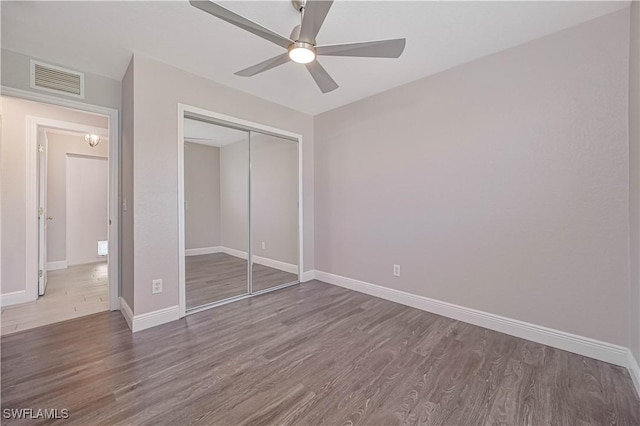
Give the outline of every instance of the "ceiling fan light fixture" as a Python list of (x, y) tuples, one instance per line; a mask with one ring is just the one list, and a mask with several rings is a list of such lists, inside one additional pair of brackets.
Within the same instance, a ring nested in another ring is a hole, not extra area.
[(289, 46), (289, 58), (294, 62), (302, 64), (307, 64), (313, 62), (316, 58), (316, 52), (315, 47), (311, 44), (303, 42), (297, 41)]

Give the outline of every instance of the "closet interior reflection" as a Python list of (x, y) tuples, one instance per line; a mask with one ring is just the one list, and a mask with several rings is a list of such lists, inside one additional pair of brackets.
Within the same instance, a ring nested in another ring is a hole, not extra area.
[(186, 311), (197, 310), (299, 282), (298, 169), (298, 142), (284, 137), (256, 132), (250, 129), (234, 128), (198, 117), (185, 116), (183, 124), (184, 144), (183, 160), (184, 164), (184, 274)]

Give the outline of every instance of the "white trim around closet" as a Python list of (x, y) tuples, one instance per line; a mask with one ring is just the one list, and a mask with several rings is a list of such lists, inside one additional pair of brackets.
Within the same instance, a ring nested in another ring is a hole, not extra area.
[[(299, 271), (304, 271), (303, 258), (304, 225), (303, 218), (304, 205), (303, 200), (303, 152), (304, 148), (302, 135), (281, 129), (231, 116), (180, 103), (178, 103), (178, 139), (177, 143), (178, 153), (178, 214), (179, 236), (178, 242), (179, 286), (179, 318), (185, 317), (186, 313), (185, 251), (185, 236), (184, 179), (184, 121), (185, 113), (204, 117), (222, 125), (226, 124), (236, 128), (242, 128), (248, 131), (254, 131), (297, 141), (298, 145), (298, 257)], [(300, 272), (298, 276), (301, 282), (302, 275)]]

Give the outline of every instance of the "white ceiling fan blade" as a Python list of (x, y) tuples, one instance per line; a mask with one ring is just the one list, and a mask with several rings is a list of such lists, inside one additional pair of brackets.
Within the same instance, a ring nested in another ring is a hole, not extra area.
[(334, 81), (324, 68), (316, 61), (306, 64), (305, 65), (308, 70), (316, 83), (322, 92), (323, 93), (327, 93), (332, 91), (338, 88), (338, 84)]
[(195, 7), (234, 25), (282, 47), (287, 48), (293, 41), (274, 32), (248, 19), (217, 4), (207, 0), (189, 0), (190, 4)]
[(314, 44), (317, 35), (332, 5), (333, 0), (307, 0), (303, 9), (303, 16), (299, 36), (299, 40), (307, 43)]
[(234, 74), (236, 75), (244, 77), (249, 77), (279, 66), (290, 61), (288, 54), (289, 53), (285, 53), (269, 59), (255, 65), (239, 71)]
[(334, 56), (368, 57), (389, 58), (397, 58), (403, 53), (406, 43), (405, 38), (399, 39), (384, 40), (364, 42), (339, 44), (316, 46), (317, 55)]

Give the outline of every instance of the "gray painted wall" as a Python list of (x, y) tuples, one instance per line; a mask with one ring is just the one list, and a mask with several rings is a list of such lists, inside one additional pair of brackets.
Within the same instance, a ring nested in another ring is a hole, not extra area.
[(637, 361), (640, 361), (640, 6), (639, 2), (633, 1), (631, 7), (631, 30), (629, 88), (629, 151), (630, 177), (629, 181), (630, 241), (630, 319), (629, 345)]
[[(66, 206), (66, 200), (67, 154), (77, 154), (103, 157), (108, 158), (109, 151), (108, 140), (102, 140), (97, 147), (90, 147), (84, 140), (82, 136), (48, 132), (47, 203), (47, 215), (53, 217), (47, 227), (47, 262), (67, 261), (67, 226), (66, 219), (67, 215)], [(98, 225), (104, 227), (106, 233), (107, 227), (103, 222)], [(104, 198), (108, 198), (108, 191)]]
[[(317, 116), (315, 122), (315, 269), (626, 346), (628, 342), (628, 305), (629, 173), (627, 109), (629, 59), (629, 10), (626, 9)], [(401, 264), (403, 277), (392, 277), (392, 264)]]
[[(135, 120), (133, 156), (134, 160), (133, 170), (135, 215), (134, 219), (135, 313), (140, 314), (177, 305), (178, 301), (177, 138), (177, 106), (179, 102), (297, 133), (303, 136), (303, 156), (304, 166), (303, 187), (305, 223), (304, 270), (313, 269), (313, 117), (210, 81), (137, 54), (134, 61), (134, 110)], [(159, 294), (151, 294), (151, 281), (157, 278), (164, 279), (164, 291)]]
[(121, 99), (121, 83), (116, 80), (90, 73), (85, 73), (85, 95), (84, 99), (80, 99), (62, 94), (53, 94), (50, 92), (37, 90), (30, 87), (30, 60), (33, 59), (59, 66), (67, 68), (64, 64), (59, 64), (37, 58), (28, 56), (5, 49), (1, 49), (1, 85), (28, 91), (90, 104), (117, 109), (120, 109)]
[[(298, 265), (298, 208), (297, 204), (298, 196), (298, 156), (297, 143), (285, 139), (253, 132), (251, 136), (251, 175), (252, 203), (251, 201), (253, 255), (272, 259), (294, 265)], [(262, 242), (266, 244), (262, 249)]]
[(216, 247), (221, 245), (220, 226), (220, 148), (194, 143), (184, 142), (184, 186), (186, 207), (185, 212), (185, 249)]
[(248, 252), (249, 196), (249, 139), (247, 134), (246, 140), (227, 145), (220, 148), (220, 184), (221, 226), (221, 246), (244, 252)]
[(298, 265), (298, 210), (297, 206), (298, 192), (298, 152), (296, 143), (282, 138), (253, 133), (251, 139), (251, 153), (249, 154), (248, 139), (218, 148), (194, 143), (185, 142), (185, 197), (187, 204), (185, 215), (185, 249), (222, 246), (247, 253), (248, 240), (248, 195), (249, 155), (251, 155), (253, 239), (253, 254), (291, 264)]

